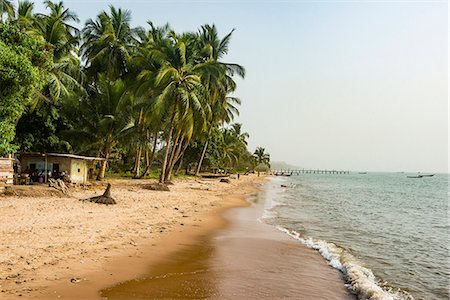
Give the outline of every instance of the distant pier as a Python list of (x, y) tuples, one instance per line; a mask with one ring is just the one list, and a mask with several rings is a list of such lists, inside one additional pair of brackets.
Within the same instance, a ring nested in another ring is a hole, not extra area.
[(288, 176), (304, 174), (330, 174), (343, 175), (350, 174), (350, 171), (336, 170), (315, 169), (298, 169), (294, 170), (286, 169), (282, 169), (280, 170), (274, 170), (273, 169), (272, 174), (278, 176)]

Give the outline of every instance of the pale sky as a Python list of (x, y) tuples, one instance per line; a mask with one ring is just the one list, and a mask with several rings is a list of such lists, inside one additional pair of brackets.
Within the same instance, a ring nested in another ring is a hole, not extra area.
[[(148, 19), (158, 26), (168, 22), (177, 31), (196, 31), (201, 24), (215, 23), (222, 37), (236, 27), (226, 61), (240, 63), (248, 70), (245, 80), (240, 81), (236, 95), (242, 99), (241, 114), (237, 121), (243, 123), (243, 129), (250, 134), (249, 145), (251, 152), (258, 146), (264, 146), (274, 160), (304, 167), (372, 171), (397, 171), (448, 172), (448, 1), (199, 1), (87, 1), (63, 1), (66, 5), (78, 14), (83, 24), (89, 18), (93, 18), (110, 3), (132, 11), (133, 25), (145, 26)], [(42, 2), (37, 0), (37, 11), (43, 11)]]

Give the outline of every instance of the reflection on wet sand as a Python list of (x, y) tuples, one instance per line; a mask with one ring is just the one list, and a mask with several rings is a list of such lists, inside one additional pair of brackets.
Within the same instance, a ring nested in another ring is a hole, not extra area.
[(210, 266), (210, 259), (213, 255), (214, 251), (214, 247), (209, 244), (210, 237), (204, 237), (195, 244), (187, 246), (164, 261), (152, 267), (148, 275), (143, 278), (132, 280), (101, 291), (101, 296), (110, 299), (201, 299), (214, 297), (216, 293), (215, 280), (214, 273)]
[(253, 199), (251, 207), (232, 209), (225, 214), (225, 219), (229, 221), (228, 226), (196, 241), (174, 255), (152, 267), (148, 275), (143, 278), (126, 282), (105, 290), (100, 294), (108, 299), (281, 299), (328, 299), (344, 300), (357, 299), (345, 288), (342, 274), (328, 265), (318, 253), (304, 246), (270, 226), (258, 221), (264, 207), (257, 199)]

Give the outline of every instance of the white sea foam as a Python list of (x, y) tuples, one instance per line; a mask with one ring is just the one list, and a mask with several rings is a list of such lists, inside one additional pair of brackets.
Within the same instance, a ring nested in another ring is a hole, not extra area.
[(341, 271), (344, 275), (348, 283), (347, 287), (355, 293), (357, 294), (359, 299), (364, 300), (410, 300), (414, 298), (411, 295), (405, 291), (386, 287), (381, 287), (378, 283), (378, 281), (371, 270), (362, 266), (350, 253), (332, 243), (321, 240), (317, 240), (310, 238), (302, 238), (298, 232), (289, 230), (277, 225), (277, 229), (287, 234), (310, 248), (317, 250), (328, 262), (333, 267)]
[[(267, 191), (267, 195), (263, 215), (257, 220), (261, 222), (276, 218), (278, 215), (276, 208), (282, 205), (283, 204), (275, 200), (276, 198), (280, 198), (278, 194), (281, 191), (277, 189), (268, 189)], [(274, 184), (278, 184), (286, 181), (284, 179), (271, 177), (270, 179)]]

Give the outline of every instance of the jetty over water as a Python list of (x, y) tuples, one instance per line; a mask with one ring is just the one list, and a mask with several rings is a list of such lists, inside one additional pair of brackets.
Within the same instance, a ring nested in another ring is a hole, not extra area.
[(338, 174), (336, 175), (350, 174), (350, 171), (339, 170), (335, 170), (315, 169), (298, 169), (294, 170), (286, 169), (283, 169), (279, 170), (272, 170), (272, 174), (278, 176), (287, 176), (305, 174)]

